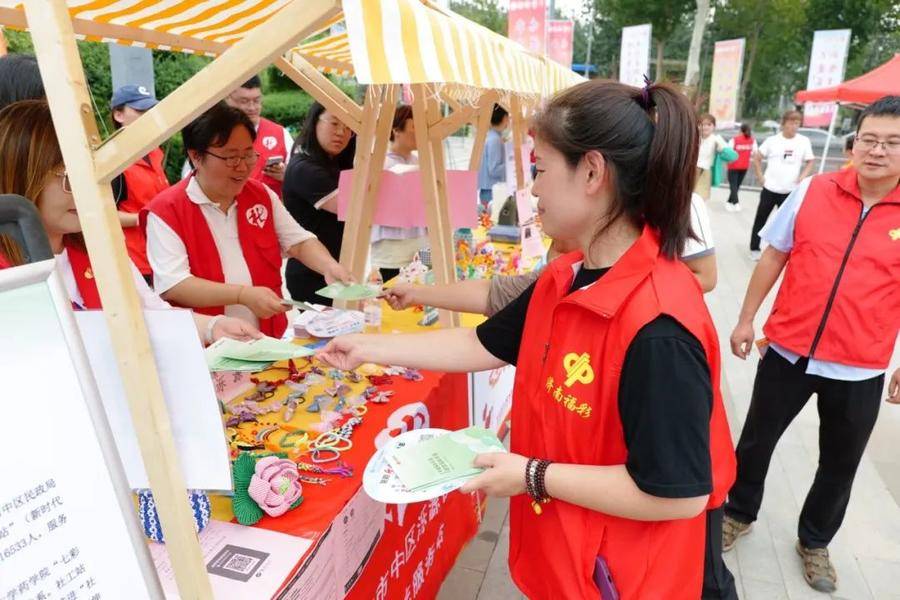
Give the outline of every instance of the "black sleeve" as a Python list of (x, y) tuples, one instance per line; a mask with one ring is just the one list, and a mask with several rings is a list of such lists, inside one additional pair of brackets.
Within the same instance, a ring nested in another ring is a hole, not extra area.
[(283, 189), (284, 195), (288, 195), (292, 198), (313, 205), (337, 188), (337, 183), (333, 174), (329, 169), (310, 160), (301, 158), (290, 162), (284, 178)]
[(484, 348), (495, 357), (509, 364), (515, 365), (517, 361), (529, 303), (536, 284), (532, 283), (521, 295), (476, 328), (477, 337)]
[(679, 498), (701, 496), (712, 491), (711, 463), (709, 445), (709, 430), (713, 396), (709, 367), (703, 348), (697, 339), (672, 318), (662, 315), (644, 327), (629, 346), (621, 374), (618, 402), (628, 454), (626, 468), (638, 487), (644, 492), (658, 497)]
[(112, 193), (117, 206), (127, 198), (127, 187), (124, 174), (118, 174), (111, 182)]

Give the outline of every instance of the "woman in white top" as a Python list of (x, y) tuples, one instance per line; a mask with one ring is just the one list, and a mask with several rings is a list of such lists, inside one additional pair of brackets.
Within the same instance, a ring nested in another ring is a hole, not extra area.
[[(11, 104), (0, 113), (0, 193), (21, 195), (35, 203), (56, 258), (59, 271), (65, 283), (71, 301), (76, 308), (100, 309), (99, 299), (82, 238), (80, 223), (48, 106), (44, 100), (30, 100)], [(208, 344), (219, 338), (251, 339), (262, 337), (257, 329), (237, 319), (194, 314), (194, 319), (201, 338)], [(144, 279), (132, 263), (130, 269), (144, 309), (171, 309), (169, 305), (150, 289)], [(9, 262), (14, 266), (25, 261), (20, 250), (12, 239), (6, 238), (1, 247)]]
[(705, 200), (709, 200), (711, 189), (711, 170), (717, 154), (727, 147), (726, 141), (719, 135), (715, 133), (716, 120), (711, 114), (705, 113), (699, 117), (700, 140), (697, 164), (697, 178), (694, 191)]

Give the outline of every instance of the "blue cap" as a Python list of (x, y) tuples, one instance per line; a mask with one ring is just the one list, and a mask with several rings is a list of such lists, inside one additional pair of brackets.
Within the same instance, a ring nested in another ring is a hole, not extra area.
[(149, 109), (159, 103), (152, 91), (148, 90), (145, 86), (131, 85), (126, 85), (117, 89), (113, 94), (110, 104), (113, 108), (126, 105), (136, 110), (144, 111)]

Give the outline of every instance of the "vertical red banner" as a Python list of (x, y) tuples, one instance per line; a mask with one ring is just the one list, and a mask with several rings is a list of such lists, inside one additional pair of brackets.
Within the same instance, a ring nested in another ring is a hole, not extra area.
[(538, 54), (545, 54), (546, 32), (546, 0), (510, 0), (508, 16), (508, 38), (519, 43), (531, 52)]
[(547, 56), (567, 68), (571, 69), (573, 58), (574, 28), (574, 22), (570, 20), (551, 20), (547, 22)]

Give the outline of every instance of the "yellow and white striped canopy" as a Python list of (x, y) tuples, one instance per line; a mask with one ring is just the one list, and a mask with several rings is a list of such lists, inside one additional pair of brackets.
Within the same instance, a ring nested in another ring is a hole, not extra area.
[[(294, 50), (321, 69), (342, 74), (354, 74), (361, 83), (447, 83), (476, 88), (495, 89), (522, 94), (545, 96), (578, 82), (580, 77), (548, 59), (531, 54), (515, 43), (447, 10), (436, 7), (425, 0), (344, 0), (335, 4), (343, 8), (314, 36)], [(290, 3), (304, 0), (66, 0), (76, 34), (82, 39), (217, 56)], [(0, 24), (23, 29), (27, 26), (21, 0), (0, 0)], [(321, 33), (341, 21), (346, 21), (346, 31), (322, 37)]]

